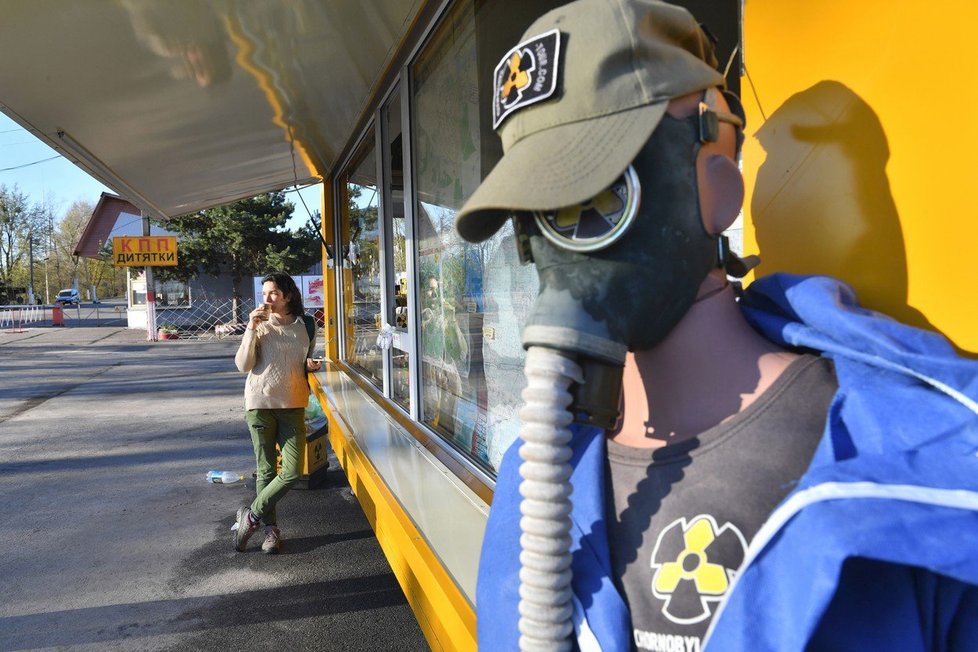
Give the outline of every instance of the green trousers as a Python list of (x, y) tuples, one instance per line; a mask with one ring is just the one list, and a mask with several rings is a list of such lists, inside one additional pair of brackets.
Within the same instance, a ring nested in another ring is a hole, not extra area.
[[(304, 408), (288, 409), (255, 409), (246, 411), (246, 419), (251, 435), (257, 464), (256, 487), (256, 497), (251, 506), (251, 511), (267, 525), (277, 525), (276, 505), (300, 478), (305, 459), (306, 439)], [(277, 445), (281, 452), (281, 470), (276, 474)]]

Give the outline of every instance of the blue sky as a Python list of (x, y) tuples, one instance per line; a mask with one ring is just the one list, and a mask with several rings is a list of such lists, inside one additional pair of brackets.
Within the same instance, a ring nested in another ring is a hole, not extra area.
[[(5, 115), (0, 112), (0, 183), (10, 188), (16, 185), (19, 191), (27, 195), (31, 203), (48, 205), (52, 210), (56, 220), (60, 219), (71, 205), (78, 200), (88, 201), (94, 204), (102, 193), (113, 191), (65, 159)], [(309, 221), (306, 212), (295, 193), (291, 192), (286, 196), (296, 207), (288, 226), (294, 228)], [(301, 190), (302, 197), (311, 212), (320, 208), (321, 194), (320, 185)]]

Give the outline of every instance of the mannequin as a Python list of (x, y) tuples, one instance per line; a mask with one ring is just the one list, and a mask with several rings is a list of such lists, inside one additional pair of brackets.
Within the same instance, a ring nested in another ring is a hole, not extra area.
[[(584, 532), (574, 557), (575, 596), (584, 613), (575, 612), (576, 644), (584, 650), (590, 641), (608, 649), (675, 649), (680, 643), (707, 650), (785, 649), (855, 649), (898, 649), (909, 636), (948, 643), (946, 648), (923, 645), (918, 649), (971, 650), (978, 642), (978, 590), (951, 573), (953, 555), (941, 570), (925, 570), (926, 559), (947, 555), (940, 547), (912, 549), (893, 563), (879, 561), (906, 544), (904, 537), (864, 536), (870, 515), (825, 517), (813, 534), (781, 525), (779, 544), (790, 553), (772, 556), (772, 570), (756, 576), (722, 562), (727, 581), (722, 602), (702, 603), (713, 623), (705, 633), (686, 636), (667, 630), (641, 630), (630, 610), (650, 608), (622, 602), (621, 565), (657, 566), (715, 562), (714, 553), (691, 542), (706, 531), (702, 515), (714, 515), (702, 502), (680, 523), (687, 550), (675, 550), (678, 528), (652, 524), (663, 502), (662, 477), (630, 484), (616, 505), (609, 505), (608, 458), (624, 449), (699, 449), (704, 440), (716, 444), (716, 429), (760, 402), (802, 355), (788, 347), (775, 329), (758, 328), (721, 268), (712, 270), (701, 283), (691, 308), (654, 348), (628, 352), (623, 373), (621, 416), (617, 427), (594, 437), (611, 442), (602, 447), (586, 442), (587, 428), (578, 432), (575, 447), (574, 495), (576, 531)], [(480, 645), (511, 647), (505, 632), (516, 629), (500, 607), (511, 609), (515, 599), (505, 578), (515, 576), (516, 533), (498, 534), (507, 513), (519, 516), (512, 497), (514, 463), (504, 460), (483, 552), (479, 600), (494, 607), (480, 613)], [(880, 393), (892, 386), (878, 370), (870, 369), (868, 378), (880, 386), (866, 386), (853, 415), (846, 418), (844, 402), (828, 407), (824, 392), (814, 399), (818, 416), (809, 423), (805, 441), (827, 420), (826, 431), (810, 465), (822, 475), (827, 467), (853, 454), (836, 432), (856, 437), (855, 451), (890, 446), (892, 428), (881, 415), (864, 423), (861, 408), (878, 395), (882, 416), (902, 400)], [(725, 453), (747, 458), (726, 475), (719, 471), (724, 488), (750, 509), (770, 515), (769, 520), (793, 525), (803, 519), (778, 516), (792, 507), (787, 497), (772, 514), (778, 498), (765, 492), (752, 493), (752, 476), (789, 462), (785, 486), (806, 486), (813, 449), (804, 442), (786, 454), (761, 448), (742, 432), (735, 432)], [(742, 179), (728, 176), (729, 166), (711, 165), (717, 157), (736, 158), (736, 127), (722, 122), (719, 141), (702, 145), (696, 164), (704, 228), (717, 235), (730, 226), (739, 211), (743, 196)], [(957, 433), (948, 439), (978, 439), (975, 415), (952, 414), (931, 398), (920, 397), (921, 420), (949, 416)], [(694, 485), (718, 467), (691, 457), (664, 479), (668, 498), (690, 477)], [(852, 546), (811, 567), (798, 561), (854, 530), (867, 547)], [(934, 379), (958, 364), (935, 346), (923, 372)], [(702, 92), (671, 100), (668, 112), (678, 119), (696, 110)], [(622, 528), (627, 511), (656, 543), (652, 557), (634, 529)], [(730, 524), (719, 516), (707, 537), (718, 543)], [(958, 518), (968, 518), (966, 510), (953, 510), (945, 533), (962, 531)], [(743, 543), (766, 541), (768, 523), (759, 531), (744, 530)], [(937, 607), (915, 619), (904, 608), (932, 601)], [(755, 282), (746, 294), (748, 305), (756, 286), (784, 283), (777, 275)], [(855, 300), (843, 294), (825, 305), (826, 313)], [(764, 405), (792, 413), (794, 407), (782, 407), (780, 390)], [(660, 542), (667, 542), (672, 529), (673, 556), (659, 557)], [(670, 609), (669, 596), (655, 595), (654, 610)], [(783, 431), (785, 440), (797, 439), (800, 431), (791, 421)], [(894, 485), (918, 481), (916, 465)], [(775, 590), (793, 573), (791, 588), (783, 595)], [(927, 425), (914, 424), (911, 428), (927, 439)], [(821, 515), (821, 503), (800, 513)], [(869, 511), (884, 515), (894, 508), (888, 505)], [(853, 617), (863, 613), (883, 613), (881, 618)], [(735, 582), (757, 584), (735, 592)], [(845, 506), (846, 501), (828, 501), (826, 507)], [(816, 348), (807, 342), (790, 342), (805, 349)], [(817, 600), (804, 597), (816, 585)], [(854, 481), (841, 465), (843, 482)], [(826, 378), (834, 386), (833, 364)], [(797, 536), (794, 546), (780, 541)], [(753, 554), (745, 548), (745, 567)], [(867, 477), (875, 479), (871, 460)], [(899, 504), (916, 510), (912, 501)], [(858, 391), (842, 388), (839, 395)]]
[[(829, 277), (774, 274), (756, 279), (738, 299), (723, 270), (706, 258), (705, 234), (719, 234), (733, 223), (744, 200), (744, 185), (736, 166), (738, 127), (720, 118), (729, 103), (718, 96), (716, 131), (701, 109), (696, 150), (686, 149), (675, 123), (690, 122), (713, 88), (722, 87), (715, 54), (695, 20), (674, 5), (653, 0), (577, 0), (540, 17), (501, 62), (493, 82), (505, 82), (512, 63), (547, 53), (546, 74), (522, 96), (503, 83), (496, 99), (504, 156), (460, 210), (455, 222), (461, 237), (476, 242), (489, 238), (509, 216), (558, 211), (600, 196), (629, 165), (645, 171), (639, 215), (649, 216), (613, 246), (560, 256), (542, 246), (531, 253), (546, 285), (523, 334), (528, 360), (538, 347), (601, 356), (604, 362), (624, 363), (620, 420), (579, 421), (556, 434), (559, 446), (537, 440), (537, 403), (520, 416), (532, 426), (503, 454), (483, 544), (477, 593), (479, 647), (511, 650), (540, 639), (537, 622), (556, 623), (554, 644), (523, 649), (778, 650), (978, 650), (978, 485), (974, 451), (978, 449), (978, 363), (958, 357), (944, 337), (908, 327), (860, 307), (851, 287)], [(540, 396), (569, 401), (565, 381), (587, 387), (588, 377), (556, 365), (535, 371), (527, 402)], [(549, 529), (523, 529), (539, 505), (565, 510)], [(523, 491), (520, 467), (563, 484)], [(586, 348), (623, 332), (621, 349)], [(547, 581), (530, 584), (541, 560), (551, 564)], [(550, 446), (566, 468), (538, 463)], [(565, 339), (565, 313), (584, 337)], [(604, 262), (642, 262), (620, 274)], [(618, 256), (631, 246), (648, 258)], [(559, 606), (551, 610), (524, 608), (523, 603)]]

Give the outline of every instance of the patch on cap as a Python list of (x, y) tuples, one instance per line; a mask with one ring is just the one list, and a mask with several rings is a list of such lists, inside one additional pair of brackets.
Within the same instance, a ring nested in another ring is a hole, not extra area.
[(511, 49), (501, 60), (494, 70), (493, 130), (495, 130), (507, 116), (518, 109), (551, 97), (557, 91), (557, 73), (560, 56), (560, 32), (554, 29), (532, 38)]

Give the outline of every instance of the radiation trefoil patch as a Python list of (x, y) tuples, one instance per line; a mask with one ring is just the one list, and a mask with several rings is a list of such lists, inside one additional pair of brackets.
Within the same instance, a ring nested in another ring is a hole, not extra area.
[(733, 524), (727, 523), (720, 527), (712, 516), (700, 514), (687, 522), (685, 518), (678, 519), (660, 533), (652, 555), (651, 564), (653, 571), (652, 594), (662, 602), (662, 613), (670, 622), (687, 625), (700, 622), (711, 616), (714, 608), (722, 599), (729, 589), (736, 570), (745, 558), (747, 545), (744, 536)]
[(500, 61), (494, 71), (494, 99), (492, 104), (493, 116), (493, 129), (497, 128), (506, 117), (518, 109), (551, 97), (557, 90), (557, 74), (560, 56), (560, 32), (554, 29), (534, 37), (512, 48)]

